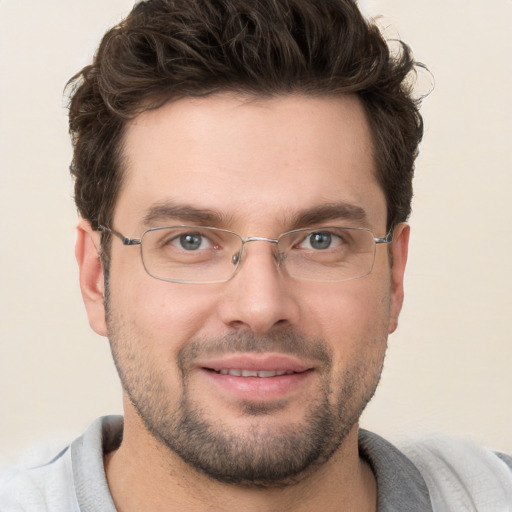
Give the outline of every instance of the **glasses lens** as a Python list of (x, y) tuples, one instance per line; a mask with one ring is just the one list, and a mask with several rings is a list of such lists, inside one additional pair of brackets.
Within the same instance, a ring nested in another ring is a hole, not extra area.
[(318, 281), (342, 281), (355, 279), (363, 277), (370, 273), (373, 267), (375, 256), (375, 243), (373, 234), (368, 230), (355, 228), (323, 227), (322, 228), (297, 230), (282, 235), (279, 240), (278, 247), (288, 274), (296, 279)]
[(147, 272), (153, 277), (167, 281), (191, 283), (210, 283), (228, 281), (236, 270), (237, 257), (242, 247), (241, 239), (234, 233), (220, 229), (191, 226), (179, 226), (177, 227), (153, 228), (143, 234), (141, 243), (142, 259)]

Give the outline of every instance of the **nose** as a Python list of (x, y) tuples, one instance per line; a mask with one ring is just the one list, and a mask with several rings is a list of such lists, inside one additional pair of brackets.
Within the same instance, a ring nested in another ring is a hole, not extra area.
[(261, 334), (268, 332), (275, 327), (296, 324), (300, 316), (300, 309), (295, 290), (298, 284), (286, 275), (280, 268), (277, 262), (275, 252), (275, 245), (265, 238), (253, 241), (244, 247), (243, 259), (240, 270), (231, 280), (226, 283), (223, 295), (219, 307), (220, 315), (223, 323), (234, 329), (249, 329), (253, 332)]

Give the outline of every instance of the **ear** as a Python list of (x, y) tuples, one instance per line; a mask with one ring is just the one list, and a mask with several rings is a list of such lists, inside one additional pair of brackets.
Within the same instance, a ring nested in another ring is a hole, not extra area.
[(79, 278), (81, 291), (90, 324), (93, 330), (97, 333), (103, 336), (107, 336), (104, 301), (104, 277), (102, 264), (100, 258), (100, 242), (101, 236), (99, 232), (93, 230), (88, 221), (82, 219), (77, 226), (77, 238), (75, 248), (75, 254), (79, 268)]
[(395, 228), (393, 241), (391, 245), (391, 256), (392, 260), (391, 277), (391, 289), (390, 314), (388, 331), (390, 334), (396, 330), (398, 323), (398, 318), (402, 307), (404, 296), (403, 281), (404, 283), (404, 274), (407, 260), (409, 240), (410, 228), (407, 223), (401, 223)]

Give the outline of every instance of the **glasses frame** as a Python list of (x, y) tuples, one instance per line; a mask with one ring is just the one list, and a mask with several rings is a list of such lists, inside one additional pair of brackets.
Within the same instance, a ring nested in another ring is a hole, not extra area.
[[(165, 229), (184, 228), (213, 230), (228, 233), (236, 236), (242, 243), (239, 255), (243, 255), (244, 248), (246, 243), (257, 241), (267, 242), (277, 244), (283, 236), (301, 232), (315, 230), (315, 227), (301, 228), (292, 230), (282, 233), (275, 239), (270, 238), (253, 236), (244, 238), (235, 232), (225, 229), (207, 226), (187, 225), (174, 225), (170, 226), (160, 226), (149, 228), (143, 232), (139, 238), (131, 238), (127, 237), (115, 229), (105, 226), (100, 226), (101, 231), (107, 232), (116, 237), (122, 242), (123, 246), (141, 246), (141, 259), (145, 270), (147, 274), (156, 279), (168, 282), (188, 284), (206, 284), (225, 283), (232, 279), (238, 272), (244, 259), (241, 257), (234, 263), (235, 267), (233, 273), (226, 279), (211, 281), (191, 281), (159, 277), (150, 272), (145, 263), (142, 251), (142, 240), (146, 233)], [(380, 244), (390, 244), (393, 240), (393, 227), (391, 227), (385, 237), (376, 237), (372, 231), (367, 228), (344, 226), (318, 226), (319, 230), (332, 228), (341, 229), (345, 229), (353, 231), (362, 231), (370, 233), (374, 241), (375, 247)], [(292, 279), (316, 282), (342, 282), (360, 279), (365, 277), (372, 272), (375, 261), (375, 251), (373, 261), (370, 268), (366, 274), (352, 278), (336, 280), (322, 280), (292, 277)]]

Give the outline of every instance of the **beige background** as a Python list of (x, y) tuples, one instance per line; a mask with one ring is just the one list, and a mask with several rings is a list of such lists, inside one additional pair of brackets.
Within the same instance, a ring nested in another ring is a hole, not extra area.
[[(428, 64), (436, 78), (436, 90), (425, 102), (426, 133), (417, 172), (410, 259), (406, 284), (406, 303), (398, 332), (392, 337), (382, 384), (361, 424), (393, 439), (433, 432), (470, 436), (490, 447), (512, 452), (512, 343), (511, 334), (512, 234), (509, 196), (512, 191), (511, 124), (512, 0), (366, 0), (362, 5), (369, 14), (382, 13), (390, 35), (398, 33), (414, 47), (418, 59)], [(67, 169), (71, 157), (62, 92), (66, 80), (89, 60), (101, 34), (131, 8), (131, 0), (0, 0), (0, 435), (0, 462), (12, 462), (18, 452), (49, 439), (70, 440), (98, 415), (120, 411), (120, 391), (106, 341), (90, 331), (81, 302), (73, 253), (75, 215)]]

